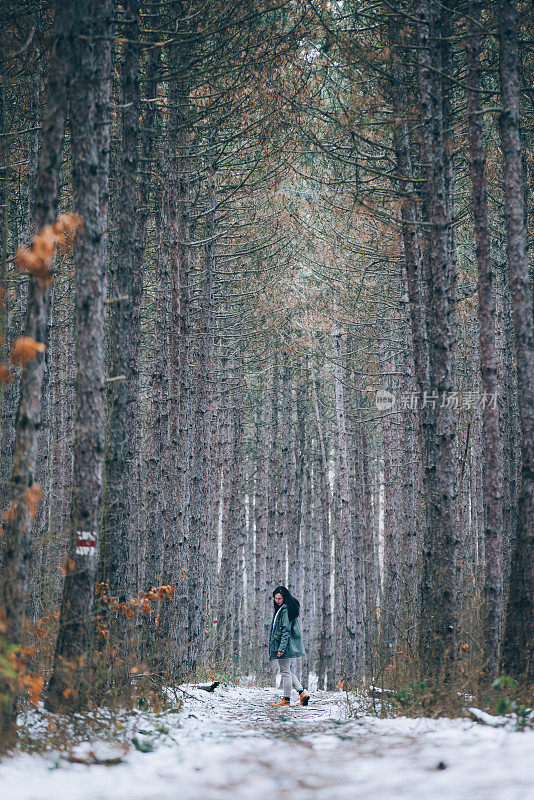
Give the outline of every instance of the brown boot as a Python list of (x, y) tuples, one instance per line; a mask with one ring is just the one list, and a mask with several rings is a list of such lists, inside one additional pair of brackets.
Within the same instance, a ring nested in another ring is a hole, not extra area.
[(300, 694), (300, 704), (304, 706), (307, 706), (310, 697), (306, 691), (307, 690), (303, 690)]
[(275, 703), (272, 703), (272, 706), (289, 706), (290, 704), (290, 700), (284, 697), (283, 699)]

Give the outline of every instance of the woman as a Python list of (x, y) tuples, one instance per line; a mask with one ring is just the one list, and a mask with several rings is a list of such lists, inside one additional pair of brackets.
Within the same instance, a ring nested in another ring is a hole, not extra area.
[(271, 704), (275, 706), (289, 706), (292, 685), (300, 695), (300, 705), (308, 706), (309, 696), (290, 667), (292, 658), (301, 657), (305, 653), (302, 643), (300, 626), (297, 618), (300, 610), (300, 602), (292, 596), (286, 587), (279, 586), (273, 591), (274, 607), (274, 613), (270, 631), (269, 644), (269, 654), (270, 660), (277, 659), (282, 681), (283, 697), (281, 701)]

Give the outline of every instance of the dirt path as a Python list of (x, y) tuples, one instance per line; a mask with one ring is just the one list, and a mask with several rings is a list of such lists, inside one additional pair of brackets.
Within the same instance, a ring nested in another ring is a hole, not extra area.
[[(220, 687), (212, 695), (189, 687), (183, 712), (157, 716), (140, 713), (128, 723), (127, 739), (133, 744), (116, 767), (70, 763), (58, 753), (42, 756), (21, 755), (0, 765), (0, 794), (4, 800), (109, 800), (267, 800), (275, 797), (296, 800), (346, 800), (371, 799), (454, 800), (534, 800), (534, 732), (514, 733), (481, 726), (466, 720), (382, 719), (366, 716), (349, 718), (343, 693), (315, 693), (307, 709), (296, 705), (278, 710), (269, 705), (280, 695), (273, 689)], [(90, 751), (100, 758), (121, 754), (117, 747), (101, 740), (78, 745), (74, 757), (86, 757)]]

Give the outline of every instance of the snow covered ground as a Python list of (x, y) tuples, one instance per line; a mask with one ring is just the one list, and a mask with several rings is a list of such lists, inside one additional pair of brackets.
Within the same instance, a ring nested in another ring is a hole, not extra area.
[(315, 692), (307, 709), (295, 704), (289, 708), (273, 709), (270, 704), (280, 697), (278, 690), (243, 687), (218, 687), (212, 695), (188, 686), (183, 712), (158, 715), (140, 712), (125, 722), (124, 739), (137, 744), (128, 749), (109, 744), (103, 737), (77, 746), (69, 756), (91, 760), (122, 757), (121, 763), (113, 766), (69, 762), (67, 753), (21, 754), (0, 763), (0, 799), (7, 800), (190, 800), (262, 800), (281, 797), (290, 800), (389, 800), (464, 800), (534, 800), (534, 731), (516, 732), (488, 727), (467, 720), (349, 717), (343, 693)]

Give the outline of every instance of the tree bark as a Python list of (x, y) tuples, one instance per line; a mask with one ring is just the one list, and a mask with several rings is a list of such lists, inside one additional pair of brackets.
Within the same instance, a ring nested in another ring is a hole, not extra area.
[(48, 690), (47, 707), (51, 710), (83, 707), (87, 702), (86, 669), (91, 632), (99, 536), (105, 425), (104, 402), (104, 336), (106, 281), (107, 182), (109, 150), (106, 141), (109, 129), (113, 0), (109, 0), (103, 5), (93, 0), (78, 3), (74, 16), (76, 33), (73, 48), (73, 71), (71, 101), (71, 121), (73, 160), (73, 185), (76, 209), (83, 221), (83, 229), (78, 241), (76, 256), (76, 410), (74, 441), (74, 466), (69, 548), (53, 670)]
[(450, 199), (447, 195), (446, 165), (444, 157), (444, 117), (441, 69), (441, 11), (434, 0), (421, 0), (417, 7), (418, 28), (419, 92), (422, 111), (422, 149), (426, 170), (426, 207), (429, 225), (428, 255), (429, 301), (432, 312), (432, 327), (431, 374), (434, 384), (428, 403), (434, 406), (436, 411), (429, 435), (435, 443), (435, 460), (428, 465), (430, 493), (430, 523), (427, 527), (424, 550), (425, 567), (422, 588), (422, 618), (425, 624), (420, 637), (421, 658), (433, 680), (446, 684), (449, 680), (456, 653), (457, 619), (456, 590), (456, 556), (457, 540), (456, 517), (457, 492), (456, 417), (454, 405), (449, 399), (454, 389), (454, 328), (456, 316), (453, 259), (450, 250)]
[(506, 208), (507, 253), (514, 322), (517, 374), (517, 385), (521, 440), (522, 466), (516, 537), (512, 560), (510, 591), (503, 648), (503, 663), (506, 670), (513, 675), (532, 681), (534, 677), (534, 403), (534, 330), (532, 281), (529, 275), (519, 117), (520, 107), (517, 31), (517, 3), (513, 0), (500, 0), (498, 6), (500, 67), (502, 110), (500, 122)]
[[(35, 481), (38, 436), (41, 422), (41, 405), (43, 380), (45, 365), (43, 354), (38, 354), (22, 368), (16, 427), (14, 459), (11, 479), (10, 507), (12, 512), (5, 528), (3, 550), (4, 556), (0, 586), (0, 617), (8, 644), (20, 646), (24, 619), (28, 561), (31, 542), (30, 531), (31, 519), (25, 495)], [(71, 40), (71, 22), (69, 10), (58, 2), (55, 15), (52, 54), (48, 77), (42, 143), (38, 170), (35, 209), (35, 226), (38, 232), (43, 226), (53, 223), (57, 215), (59, 174), (62, 156)], [(46, 346), (47, 342), (50, 286), (41, 284), (37, 278), (30, 278), (29, 285), (25, 335)], [(5, 697), (0, 713), (0, 739), (7, 743), (13, 734), (16, 706), (12, 688), (0, 684), (0, 690)]]
[[(104, 483), (102, 503), (102, 527), (99, 554), (98, 578), (108, 585), (110, 595), (125, 600), (135, 591), (132, 576), (135, 554), (132, 550), (137, 506), (137, 481), (133, 479), (138, 469), (138, 434), (139, 356), (140, 292), (136, 273), (136, 232), (139, 116), (139, 51), (138, 0), (129, 0), (125, 7), (126, 31), (121, 70), (122, 135), (120, 145), (120, 183), (117, 246), (111, 264), (109, 284), (111, 290), (109, 318), (108, 415), (105, 452)], [(116, 632), (122, 652), (125, 647), (120, 643), (125, 631), (125, 620), (115, 620)]]
[(312, 366), (311, 375), (311, 384), (317, 434), (318, 454), (317, 463), (319, 496), (316, 508), (319, 518), (320, 552), (318, 589), (321, 597), (320, 610), (320, 640), (318, 660), (318, 671), (319, 687), (325, 680), (328, 688), (332, 689), (335, 670), (333, 659), (332, 611), (331, 575), (332, 571), (332, 538), (334, 528), (331, 524), (332, 502), (332, 494), (329, 478), (329, 467), (322, 416), (319, 405), (317, 381), (316, 375)]
[[(169, 501), (168, 490), (171, 484), (170, 469), (170, 434), (169, 391), (170, 381), (169, 358), (170, 280), (167, 203), (168, 196), (164, 193), (160, 200), (160, 207), (157, 213), (155, 235), (158, 243), (155, 268), (156, 302), (153, 338), (153, 353), (148, 410), (145, 462), (146, 482), (147, 534), (145, 553), (145, 589), (164, 584), (168, 577), (164, 572), (164, 556), (166, 547), (168, 508)], [(165, 657), (164, 638), (169, 629), (168, 620), (169, 602), (161, 609), (159, 626), (155, 626), (152, 619), (146, 619), (144, 634), (146, 657), (154, 666), (157, 674), (163, 675)], [(175, 594), (180, 594), (179, 587), (183, 582), (181, 574), (176, 576), (177, 585)]]
[(499, 661), (502, 621), (502, 540), (503, 522), (502, 493), (503, 463), (500, 431), (498, 398), (500, 391), (498, 376), (494, 321), (495, 314), (494, 285), (490, 246), (491, 242), (488, 216), (480, 89), (480, 42), (481, 0), (468, 0), (468, 33), (466, 44), (468, 75), (468, 118), (470, 163), (478, 272), (478, 309), (480, 360), (483, 393), (487, 399), (482, 414), (484, 455), (483, 468), (485, 518), (485, 558), (486, 568), (485, 597), (486, 611), (484, 647), (486, 677), (491, 680), (495, 675)]
[(348, 445), (345, 402), (344, 379), (344, 356), (341, 331), (338, 325), (334, 332), (334, 383), (337, 438), (337, 469), (339, 485), (340, 514), (337, 545), (339, 544), (338, 561), (341, 571), (339, 588), (342, 601), (339, 606), (343, 618), (336, 621), (342, 628), (342, 646), (344, 655), (341, 666), (343, 676), (350, 681), (359, 681), (363, 676), (364, 669), (365, 637), (364, 619), (365, 613), (365, 592), (363, 567), (361, 531), (354, 532), (351, 511), (351, 502), (348, 463)]

